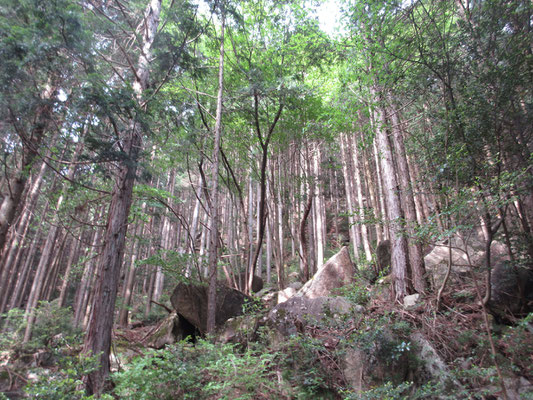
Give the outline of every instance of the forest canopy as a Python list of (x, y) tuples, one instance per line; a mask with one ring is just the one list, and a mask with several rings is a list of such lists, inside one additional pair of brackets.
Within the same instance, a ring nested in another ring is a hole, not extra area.
[[(208, 287), (207, 332), (215, 331), (218, 281), (251, 295), (254, 275), (261, 277), (267, 287), (282, 291), (296, 280), (305, 283), (346, 244), (358, 270), (373, 282), (378, 275), (376, 253), (380, 243), (390, 243), (390, 304), (396, 304), (412, 293), (430, 297), (434, 312), (440, 312), (443, 299), (454, 288), (436, 287), (424, 257), (436, 246), (450, 246), (458, 241), (479, 240), (485, 257), (474, 269), (484, 313), (490, 305), (498, 259), (490, 251), (501, 244), (507, 262), (517, 271), (533, 274), (533, 85), (533, 5), (527, 0), (341, 0), (326, 2), (306, 0), (15, 0), (4, 0), (0, 6), (0, 285), (0, 327), (26, 344), (35, 340), (44, 304), (69, 313), (69, 326), (83, 331), (83, 354), (96, 356), (96, 366), (84, 379), (87, 395), (101, 395), (109, 372), (113, 328), (160, 319), (176, 284), (187, 282)], [(526, 315), (532, 300), (522, 286), (520, 311), (509, 311), (513, 321)], [(338, 21), (334, 33), (323, 15)]]

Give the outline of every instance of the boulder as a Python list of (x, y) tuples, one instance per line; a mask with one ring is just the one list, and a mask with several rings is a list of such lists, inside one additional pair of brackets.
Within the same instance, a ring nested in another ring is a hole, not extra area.
[(390, 240), (384, 240), (377, 245), (376, 252), (376, 261), (377, 275), (382, 274), (387, 275), (390, 273), (391, 265), (391, 244)]
[(232, 318), (231, 318), (225, 322), (225, 323), (217, 332), (217, 341), (221, 343), (234, 343), (245, 344), (255, 339), (256, 339), (257, 330), (261, 325), (262, 321), (260, 315), (252, 314), (247, 314)]
[(347, 247), (343, 247), (339, 252), (327, 261), (315, 274), (295, 295), (299, 297), (313, 298), (329, 296), (332, 290), (342, 287), (354, 281), (356, 269), (355, 265), (351, 261)]
[(409, 344), (396, 337), (388, 330), (381, 330), (369, 333), (367, 340), (357, 341), (349, 340), (342, 342), (342, 346), (341, 353), (344, 354), (341, 360), (340, 365), (346, 382), (351, 389), (358, 393), (369, 390), (375, 387), (391, 382), (395, 385), (402, 383), (408, 378), (410, 372), (411, 366), (409, 362), (409, 355), (410, 351)]
[(197, 334), (200, 332), (182, 316), (175, 311), (173, 311), (165, 318), (158, 323), (146, 336), (142, 341), (147, 346), (157, 349), (161, 349), (167, 345), (172, 344), (189, 337), (194, 341)]
[(443, 359), (438, 354), (436, 350), (430, 342), (419, 332), (416, 332), (410, 335), (410, 340), (413, 345), (413, 353), (418, 361), (418, 367), (414, 375), (416, 383), (422, 385), (429, 381), (440, 382), (444, 388), (452, 389), (462, 387), (461, 383), (454, 378)]
[(415, 308), (419, 304), (420, 294), (416, 293), (416, 294), (405, 296), (403, 300), (403, 305), (406, 310), (411, 310)]
[(374, 283), (378, 278), (380, 274), (385, 276), (389, 274), (391, 270), (391, 242), (388, 240), (384, 240), (377, 245), (376, 252), (376, 261), (372, 268), (364, 269), (360, 271), (361, 278), (365, 279), (370, 283)]
[[(253, 293), (256, 293), (262, 290), (264, 285), (263, 280), (260, 276), (254, 275), (252, 279), (252, 288), (251, 288)], [(246, 273), (242, 272), (238, 277), (234, 278), (237, 279), (237, 283), (238, 287), (241, 291), (244, 291), (246, 282)]]
[(303, 285), (300, 281), (296, 281), (291, 283), (287, 286), (290, 288), (294, 288), (292, 289), (298, 290), (302, 288), (303, 286)]
[(355, 306), (343, 297), (320, 297), (310, 298), (299, 296), (294, 296), (284, 302), (279, 304), (269, 312), (267, 319), (282, 336), (289, 336), (298, 333), (304, 326), (320, 324), (325, 316), (336, 318), (356, 312), (362, 312), (363, 306)]
[[(205, 334), (207, 329), (207, 286), (181, 283), (176, 286), (171, 297), (171, 303), (176, 312), (184, 318), (197, 329), (201, 334)], [(235, 289), (230, 288), (224, 285), (217, 285), (217, 291), (216, 314), (216, 326), (220, 326), (230, 318), (243, 314), (243, 305), (248, 301), (253, 301), (250, 297)]]
[(490, 310), (495, 317), (504, 317), (507, 312), (515, 315), (526, 314), (532, 310), (529, 304), (533, 304), (533, 271), (522, 266), (513, 265), (510, 261), (504, 261), (495, 265), (492, 271), (491, 278), (491, 299), (488, 305)]
[(282, 290), (277, 293), (277, 305), (286, 301), (290, 298), (297, 293), (297, 289), (295, 289), (291, 287), (287, 287), (286, 289)]
[(152, 331), (148, 334), (144, 340), (144, 343), (148, 346), (157, 349), (161, 349), (166, 345), (175, 343), (177, 339), (175, 334), (177, 334), (176, 329), (179, 324), (179, 316), (175, 310), (165, 318), (158, 323)]
[[(475, 232), (464, 239), (458, 236), (454, 236), (443, 241), (437, 243), (434, 247), (424, 258), (425, 265), (433, 288), (437, 289), (441, 286), (447, 271), (450, 253), (449, 244), (451, 240), (451, 255), (452, 265), (450, 279), (450, 283), (461, 283), (470, 276), (470, 265), (477, 267), (482, 267), (485, 262), (485, 244), (483, 236), (480, 232)], [(492, 266), (509, 259), (505, 246), (501, 242), (493, 241), (491, 247), (491, 256)]]

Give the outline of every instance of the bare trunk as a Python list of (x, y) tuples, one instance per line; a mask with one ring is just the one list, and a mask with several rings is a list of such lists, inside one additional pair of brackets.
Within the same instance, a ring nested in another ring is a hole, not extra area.
[(321, 154), (319, 144), (315, 142), (315, 147), (312, 158), (313, 173), (315, 181), (313, 193), (314, 199), (314, 211), (316, 231), (316, 258), (317, 256), (316, 265), (318, 270), (322, 267), (324, 258), (324, 246), (325, 242), (324, 229), (325, 222), (323, 218), (322, 212), (324, 208), (323, 201), (323, 195), (320, 184), (320, 174)]
[[(355, 132), (351, 140), (353, 140), (352, 145), (353, 145), (352, 156), (354, 170), (356, 195), (358, 208), (358, 215), (364, 219), (365, 213), (365, 205), (363, 199), (363, 189), (361, 177), (360, 156), (360, 151), (358, 148), (358, 144)], [(370, 247), (367, 227), (365, 221), (360, 225), (361, 233), (361, 238), (366, 259), (371, 261), (372, 257), (372, 253)]]
[[(399, 300), (408, 294), (408, 274), (407, 251), (407, 245), (401, 224), (402, 218), (402, 213), (400, 199), (398, 193), (398, 186), (391, 146), (389, 140), (387, 130), (387, 116), (384, 107), (380, 108), (380, 123), (376, 128), (376, 138), (380, 153), (380, 159), (383, 170), (383, 178), (385, 198), (387, 204), (390, 236), (391, 244), (391, 260), (394, 283), (393, 287), (396, 300)], [(375, 102), (382, 100), (377, 94), (375, 90), (372, 90)]]
[(342, 133), (341, 134), (340, 142), (341, 146), (341, 161), (344, 178), (345, 189), (346, 199), (348, 214), (349, 230), (350, 242), (354, 250), (354, 254), (356, 261), (359, 257), (358, 249), (357, 236), (355, 226), (354, 211), (354, 207), (352, 197), (352, 193), (350, 181), (351, 179), (349, 159), (349, 149), (346, 145), (346, 134)]
[(59, 307), (64, 307), (65, 305), (68, 288), (71, 273), (75, 260), (79, 258), (79, 253), (80, 241), (73, 238), (70, 241), (70, 250), (65, 271), (63, 275), (63, 280), (60, 291), (59, 300)]
[[(118, 323), (121, 327), (127, 327), (129, 318), (129, 308), (131, 305), (131, 299), (132, 299), (135, 280), (136, 263), (138, 254), (140, 249), (139, 241), (135, 241), (135, 237), (143, 236), (142, 235), (144, 225), (140, 223), (136, 226), (134, 238), (132, 239), (131, 250), (131, 255), (128, 269), (123, 286), (122, 297), (122, 307), (119, 312)], [(143, 203), (142, 210), (144, 211), (146, 207), (146, 203)]]
[(394, 145), (396, 152), (396, 164), (398, 168), (398, 174), (400, 186), (401, 201), (403, 206), (405, 221), (410, 242), (408, 247), (409, 257), (409, 262), (411, 269), (414, 289), (419, 293), (424, 293), (426, 289), (425, 270), (422, 247), (421, 243), (416, 240), (416, 231), (418, 227), (416, 212), (412, 188), (405, 147), (400, 125), (400, 119), (397, 110), (391, 109), (392, 134)]
[(13, 223), (24, 207), (22, 200), (22, 196), (27, 183), (29, 173), (38, 157), (38, 152), (40, 148), (52, 116), (52, 102), (49, 101), (55, 96), (56, 89), (52, 85), (48, 85), (41, 95), (43, 104), (38, 107), (33, 128), (31, 132), (26, 132), (27, 138), (23, 140), (22, 162), (19, 170), (15, 173), (15, 177), (7, 186), (7, 191), (2, 195), (3, 199), (0, 208), (0, 255), (4, 254), (6, 242), (9, 232), (12, 228)]
[(210, 223), (210, 240), (209, 263), (209, 276), (207, 320), (207, 333), (211, 333), (215, 330), (216, 304), (216, 293), (217, 271), (219, 236), (218, 238), (219, 220), (219, 186), (219, 165), (220, 143), (222, 132), (222, 116), (224, 81), (224, 42), (225, 20), (225, 11), (220, 7), (221, 17), (221, 31), (219, 55), (218, 92), (217, 99), (216, 122), (215, 121), (212, 173)]
[[(384, 239), (389, 239), (390, 235), (388, 226), (382, 222), (387, 219), (388, 212), (386, 206), (384, 191), (384, 185), (382, 175), (382, 170), (379, 153), (377, 147), (376, 140), (374, 140), (372, 149), (374, 157), (376, 173), (377, 198), (379, 199), (379, 208), (377, 203), (376, 206), (376, 217), (381, 221), (381, 225), (383, 228), (383, 233)], [(375, 131), (379, 128), (376, 127), (377, 123), (375, 120), (376, 116), (376, 112), (374, 110), (370, 110), (370, 119), (371, 125), (373, 130)]]
[[(100, 367), (87, 376), (86, 386), (88, 394), (101, 394), (109, 372), (109, 357), (111, 342), (111, 333), (113, 324), (115, 305), (124, 250), (125, 240), (138, 160), (143, 141), (141, 127), (138, 121), (132, 120), (129, 132), (123, 132), (122, 148), (127, 156), (127, 161), (121, 163), (112, 196), (104, 240), (104, 244), (98, 266), (99, 277), (94, 293), (93, 311), (89, 323), (83, 351), (86, 354), (100, 355)], [(141, 102), (143, 92), (148, 85), (151, 50), (159, 24), (159, 17), (161, 9), (161, 0), (151, 0), (146, 9), (144, 17), (142, 33), (142, 49), (138, 61), (133, 88), (137, 96), (138, 101)]]

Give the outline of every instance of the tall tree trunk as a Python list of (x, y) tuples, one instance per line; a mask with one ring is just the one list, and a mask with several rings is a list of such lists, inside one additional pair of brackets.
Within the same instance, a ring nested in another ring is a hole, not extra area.
[[(41, 95), (41, 104), (37, 109), (33, 128), (31, 132), (26, 132), (26, 137), (22, 139), (23, 144), (22, 159), (20, 169), (16, 172), (13, 180), (11, 180), (7, 186), (7, 192), (2, 194), (3, 199), (0, 205), (0, 255), (4, 255), (7, 237), (13, 223), (23, 208), (22, 196), (27, 183), (29, 173), (38, 157), (38, 153), (45, 135), (45, 133), (52, 118), (53, 105), (51, 100), (56, 94), (56, 88), (52, 85), (48, 85)], [(17, 121), (12, 121), (13, 124), (17, 124)]]
[[(134, 235), (131, 241), (131, 255), (127, 272), (123, 285), (122, 296), (122, 307), (119, 312), (118, 322), (119, 326), (124, 327), (128, 326), (129, 309), (131, 305), (131, 301), (135, 282), (136, 261), (140, 250), (140, 240), (136, 240), (136, 237), (142, 236), (144, 225), (143, 223), (138, 223), (134, 231)], [(143, 214), (146, 207), (146, 202), (144, 202), (142, 206)]]
[(414, 289), (419, 293), (424, 293), (426, 289), (425, 272), (425, 268), (423, 256), (422, 245), (416, 238), (416, 230), (418, 225), (411, 181), (404, 142), (401, 130), (401, 123), (398, 111), (391, 107), (390, 111), (392, 126), (391, 128), (394, 145), (396, 152), (396, 164), (398, 168), (398, 175), (400, 186), (400, 191), (407, 231), (410, 243), (408, 247), (409, 257), (409, 263), (411, 270)]
[[(10, 242), (6, 244), (5, 249), (0, 264), (0, 293), (3, 293), (0, 297), (0, 313), (4, 312), (4, 305), (11, 285), (16, 278), (16, 268), (19, 266), (14, 262), (21, 248), (22, 242), (25, 237), (30, 224), (31, 218), (35, 211), (34, 208), (40, 193), (41, 185), (43, 181), (44, 175), (47, 169), (47, 164), (43, 161), (39, 169), (38, 173), (34, 175), (28, 193), (24, 202), (24, 208), (13, 232)], [(52, 141), (52, 147), (55, 143), (57, 133)], [(50, 156), (51, 152), (49, 150), (46, 156)]]
[[(87, 264), (84, 269), (78, 289), (75, 298), (74, 326), (79, 327), (86, 318), (88, 301), (95, 273), (96, 263), (96, 259), (101, 240), (102, 229), (97, 228), (88, 239), (91, 243), (88, 253), (86, 250), (86, 255), (90, 257)], [(93, 221), (99, 221), (100, 216), (105, 212), (97, 210)]]
[(80, 241), (73, 236), (70, 241), (69, 255), (67, 261), (66, 267), (63, 276), (63, 280), (60, 291), (59, 300), (59, 307), (64, 307), (65, 305), (68, 290), (68, 286), (70, 281), (72, 268), (75, 262), (79, 257)]
[(216, 304), (216, 294), (217, 272), (219, 238), (218, 234), (219, 226), (219, 165), (220, 143), (222, 132), (222, 116), (224, 81), (224, 42), (225, 20), (225, 11), (219, 3), (219, 8), (221, 16), (221, 29), (219, 55), (218, 90), (217, 100), (216, 119), (214, 133), (214, 144), (212, 162), (211, 204), (210, 217), (210, 236), (208, 290), (207, 325), (207, 333), (211, 333), (215, 330)]
[[(260, 144), (261, 152), (260, 177), (260, 183), (261, 187), (260, 194), (260, 207), (258, 211), (260, 216), (259, 220), (260, 224), (258, 228), (257, 242), (254, 254), (252, 258), (252, 264), (250, 267), (250, 272), (253, 273), (258, 260), (264, 236), (266, 223), (266, 191), (267, 169), (269, 146), (276, 126), (281, 116), (284, 106), (284, 105), (281, 101), (273, 120), (268, 128), (267, 132), (264, 137), (260, 126), (259, 109), (259, 103), (260, 101), (258, 89), (255, 89), (253, 94), (254, 114), (255, 132)], [(251, 290), (253, 276), (251, 273), (248, 279), (247, 290)]]
[[(352, 137), (353, 150), (352, 151), (352, 157), (354, 169), (356, 196), (357, 200), (359, 220), (360, 218), (365, 216), (365, 207), (363, 199), (363, 189), (361, 177), (360, 156), (360, 151), (358, 147), (358, 142), (355, 131)], [(361, 232), (361, 238), (366, 259), (371, 261), (372, 255), (370, 247), (368, 232), (366, 223), (363, 222), (360, 226)]]
[(323, 220), (323, 213), (324, 208), (323, 199), (323, 195), (320, 183), (320, 175), (321, 153), (319, 144), (315, 142), (315, 148), (312, 156), (313, 178), (315, 180), (313, 194), (315, 198), (314, 205), (314, 211), (316, 231), (316, 257), (317, 255), (316, 265), (318, 270), (322, 267), (324, 259), (324, 249), (325, 241), (324, 230), (325, 220)]
[[(390, 237), (389, 226), (383, 223), (387, 218), (388, 212), (386, 205), (384, 190), (384, 182), (382, 176), (381, 158), (380, 157), (377, 146), (377, 140), (374, 140), (372, 144), (372, 149), (374, 157), (375, 166), (376, 174), (377, 197), (379, 200), (379, 208), (377, 203), (376, 206), (376, 216), (381, 222), (383, 233), (384, 238), (387, 239)], [(375, 133), (378, 130), (376, 118), (377, 111), (370, 109), (370, 119), (371, 127)]]
[[(364, 171), (364, 175), (370, 198), (372, 213), (373, 211), (373, 218), (378, 220), (380, 213), (380, 207), (378, 201), (378, 195), (376, 185), (376, 181), (372, 170), (370, 164), (369, 159), (372, 159), (371, 155), (367, 152), (364, 152), (363, 159)], [(379, 221), (374, 224), (375, 237), (378, 243), (383, 240), (383, 235), (382, 226)]]
[(350, 181), (351, 181), (351, 169), (349, 159), (349, 149), (346, 142), (347, 141), (346, 134), (341, 133), (340, 143), (341, 147), (341, 161), (344, 178), (346, 200), (346, 204), (348, 212), (349, 231), (350, 241), (354, 250), (354, 255), (356, 260), (359, 258), (357, 236), (354, 217), (354, 206)]
[[(133, 119), (128, 132), (123, 132), (122, 146), (128, 161), (120, 163), (108, 213), (108, 220), (104, 240), (104, 244), (98, 266), (99, 277), (95, 290), (92, 316), (89, 321), (83, 352), (87, 354), (99, 355), (100, 364), (99, 368), (89, 374), (86, 381), (86, 388), (89, 395), (94, 394), (98, 395), (102, 393), (109, 371), (109, 357), (115, 305), (119, 281), (129, 214), (139, 155), (142, 148), (143, 134), (139, 121)], [(159, 24), (159, 19), (161, 8), (161, 0), (151, 0), (145, 11), (142, 31), (142, 48), (135, 73), (135, 81), (132, 86), (140, 104), (143, 92), (148, 86), (151, 51)]]
[[(394, 283), (393, 287), (396, 300), (400, 300), (408, 294), (408, 271), (407, 244), (402, 227), (402, 213), (400, 199), (398, 193), (398, 184), (396, 178), (396, 174), (392, 151), (387, 132), (387, 116), (385, 108), (381, 105), (379, 110), (380, 122), (376, 127), (376, 138), (381, 157), (380, 159), (383, 170), (384, 191), (388, 212), (388, 218), (391, 243), (391, 260)], [(372, 94), (375, 101), (382, 101), (376, 90), (372, 88)]]

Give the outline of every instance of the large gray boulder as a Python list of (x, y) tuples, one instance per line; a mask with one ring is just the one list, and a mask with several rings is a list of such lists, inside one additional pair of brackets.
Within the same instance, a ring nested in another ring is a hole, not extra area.
[(294, 296), (300, 297), (313, 298), (329, 296), (334, 289), (340, 288), (353, 282), (355, 277), (356, 268), (349, 256), (348, 248), (345, 246), (335, 255), (326, 262), (315, 274)]
[(346, 382), (353, 391), (360, 393), (389, 382), (397, 385), (403, 382), (408, 378), (411, 367), (409, 360), (409, 354), (410, 352), (409, 343), (401, 340), (387, 329), (382, 329), (368, 334), (368, 339), (359, 341), (347, 340), (341, 343), (341, 354), (343, 354), (340, 364)]
[[(263, 280), (260, 276), (254, 275), (252, 279), (252, 286), (251, 288), (253, 293), (257, 293), (261, 291), (263, 289), (264, 285)], [(242, 291), (244, 291), (246, 284), (246, 277), (247, 279), (246, 273), (242, 272), (239, 276), (236, 277), (237, 281), (238, 288)]]
[(494, 316), (505, 318), (505, 314), (524, 315), (532, 311), (530, 304), (533, 304), (533, 271), (523, 266), (515, 265), (509, 261), (504, 261), (496, 264), (492, 270), (491, 279), (491, 299), (489, 303), (489, 309)]
[(391, 244), (390, 240), (384, 240), (377, 245), (376, 252), (376, 261), (377, 273), (380, 274), (380, 273), (387, 274), (390, 272), (391, 266)]
[[(278, 305), (273, 308), (268, 315), (269, 322), (281, 335), (286, 336), (296, 333), (307, 325), (319, 324), (325, 316), (344, 315), (354, 311), (353, 305), (341, 297), (330, 297), (334, 290), (353, 282), (356, 270), (350, 258), (347, 247), (343, 247), (338, 253), (331, 258), (316, 272), (314, 276), (295, 293), (296, 289), (290, 287), (278, 293)], [(362, 308), (355, 311), (361, 312)]]
[[(201, 334), (205, 334), (207, 329), (207, 286), (181, 283), (176, 286), (171, 297), (171, 303), (176, 312), (184, 318), (197, 329)], [(216, 326), (220, 326), (230, 318), (243, 314), (243, 305), (248, 301), (253, 301), (250, 297), (235, 289), (219, 284), (217, 288), (216, 317)]]
[[(475, 232), (467, 236), (461, 236), (457, 235), (435, 244), (434, 248), (424, 257), (425, 266), (428, 273), (430, 282), (434, 289), (438, 289), (442, 284), (446, 275), (451, 252), (451, 265), (450, 284), (460, 284), (470, 277), (471, 267), (483, 267), (485, 263), (485, 242), (483, 236), (480, 231), (473, 231)], [(505, 246), (501, 243), (497, 241), (493, 241), (491, 247), (491, 257), (492, 265), (496, 265), (499, 263), (509, 259)]]
[(365, 278), (368, 279), (370, 283), (374, 283), (376, 281), (380, 274), (384, 275), (388, 275), (391, 270), (391, 244), (390, 240), (384, 240), (379, 243), (376, 249), (376, 260), (375, 264), (373, 268), (365, 271)]
[(294, 296), (284, 302), (279, 304), (268, 313), (268, 320), (273, 327), (284, 337), (296, 334), (306, 326), (320, 325), (325, 317), (340, 318), (344, 316), (363, 311), (363, 306), (355, 306), (343, 297), (320, 297), (310, 298)]

